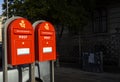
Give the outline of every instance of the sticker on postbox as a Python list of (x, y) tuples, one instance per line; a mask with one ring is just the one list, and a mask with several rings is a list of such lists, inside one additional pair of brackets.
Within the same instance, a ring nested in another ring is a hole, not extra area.
[(7, 47), (8, 55), (8, 64), (15, 65), (28, 64), (34, 62), (34, 31), (32, 25), (29, 21), (24, 18), (18, 18), (14, 20), (10, 22), (10, 23), (7, 28), (7, 43), (8, 49)]
[(47, 22), (42, 22), (40, 23), (35, 26), (35, 43), (36, 55), (35, 59), (38, 61), (44, 61), (55, 60), (56, 58), (56, 42), (55, 31), (54, 27), (51, 23)]

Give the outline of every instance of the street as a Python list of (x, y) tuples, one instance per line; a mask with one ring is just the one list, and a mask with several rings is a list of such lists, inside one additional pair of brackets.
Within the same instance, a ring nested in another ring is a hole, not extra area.
[(80, 69), (70, 68), (61, 67), (59, 68), (55, 68), (55, 82), (120, 82), (120, 74), (105, 73), (96, 73), (81, 71)]

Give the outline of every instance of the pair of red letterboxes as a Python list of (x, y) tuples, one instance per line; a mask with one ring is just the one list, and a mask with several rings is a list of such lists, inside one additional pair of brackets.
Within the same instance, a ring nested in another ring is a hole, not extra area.
[(34, 25), (34, 28), (32, 25), (29, 21), (24, 18), (17, 18), (13, 20), (8, 24), (7, 31), (7, 46), (8, 64), (10, 64), (14, 66), (14, 65), (27, 64), (31, 63), (35, 61), (41, 61), (39, 62), (54, 60), (56, 59), (56, 44), (55, 33), (54, 26), (50, 23), (45, 21), (39, 22)]

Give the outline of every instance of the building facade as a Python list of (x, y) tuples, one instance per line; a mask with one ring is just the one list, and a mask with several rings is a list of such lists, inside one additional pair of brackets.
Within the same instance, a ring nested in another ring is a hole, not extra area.
[(4, 16), (0, 16), (0, 44), (2, 41), (2, 30), (3, 20), (7, 17)]
[(85, 26), (83, 32), (79, 35), (70, 36), (69, 34), (64, 34), (61, 40), (60, 41), (59, 46), (59, 50), (60, 60), (61, 62), (72, 63), (75, 65), (80, 66), (83, 64), (83, 53), (94, 53), (96, 56), (96, 53), (101, 52), (102, 52), (102, 56), (101, 60), (104, 67), (105, 66), (120, 67), (120, 1), (118, 0), (109, 0), (103, 1), (105, 0), (100, 0), (97, 2), (97, 6), (95, 10), (94, 12), (93, 10), (91, 17), (93, 19), (89, 20), (89, 21), (87, 26)]
[(86, 28), (85, 30), (84, 28), (84, 33), (81, 37), (82, 41), (81, 40), (82, 47), (81, 45), (82, 49), (82, 52), (98, 52), (102, 51), (103, 53), (103, 64), (106, 65), (112, 65), (119, 66), (120, 68), (120, 2), (117, 0), (108, 0), (110, 1), (106, 0), (108, 1), (102, 1), (101, 3), (97, 3), (98, 5), (98, 6), (92, 15), (92, 21), (91, 19), (87, 27)]

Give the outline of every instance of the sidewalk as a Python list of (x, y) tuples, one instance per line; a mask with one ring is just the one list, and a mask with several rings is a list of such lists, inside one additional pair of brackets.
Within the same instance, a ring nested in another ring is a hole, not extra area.
[(106, 73), (99, 73), (85, 72), (78, 69), (70, 68), (59, 67), (61, 68), (55, 68), (55, 82), (120, 82), (120, 74), (116, 74)]

